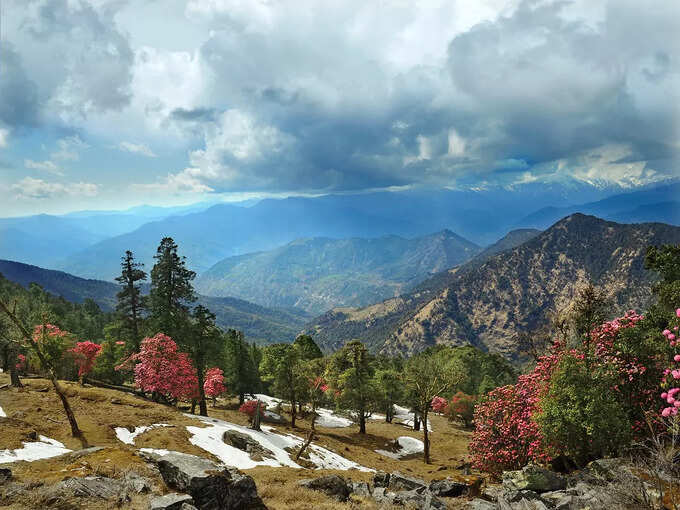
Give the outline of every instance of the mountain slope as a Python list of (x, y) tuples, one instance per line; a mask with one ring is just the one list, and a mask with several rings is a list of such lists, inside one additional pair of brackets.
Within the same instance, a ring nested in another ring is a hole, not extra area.
[(370, 239), (353, 238), (340, 240), (325, 238), (299, 239), (274, 250), (227, 258), (213, 266), (198, 278), (196, 286), (202, 294), (236, 296), (265, 306), (280, 307), (298, 307), (317, 314), (336, 306), (361, 306), (397, 295), (436, 272), (444, 270), (466, 261), (481, 250), (478, 246), (449, 231), (444, 231), (414, 239), (392, 236)]
[(516, 337), (518, 333), (536, 331), (547, 326), (549, 313), (567, 306), (580, 285), (587, 281), (603, 287), (613, 298), (613, 313), (619, 313), (631, 308), (644, 309), (651, 299), (652, 275), (643, 268), (644, 254), (648, 245), (680, 242), (680, 228), (658, 223), (623, 225), (580, 214), (575, 214), (560, 221), (544, 232), (515, 248), (493, 256), (481, 264), (476, 264), (474, 259), (469, 263), (423, 283), (412, 294), (360, 309), (336, 309), (319, 318), (307, 329), (326, 350), (336, 348), (348, 338), (357, 338), (367, 341), (373, 350), (391, 353), (412, 353), (437, 343), (458, 345), (468, 343), (502, 354), (509, 358), (516, 357)]
[[(205, 306), (215, 313), (217, 324), (223, 328), (233, 328), (243, 331), (250, 341), (265, 343), (285, 341), (292, 341), (308, 318), (304, 313), (284, 310), (272, 310), (240, 299), (228, 297), (220, 298), (208, 297), (199, 295), (197, 303)], [(61, 296), (70, 301), (80, 303), (87, 299), (92, 299), (105, 311), (114, 310), (119, 287), (112, 283), (99, 280), (84, 279), (59, 271), (49, 270), (26, 264), (10, 261), (0, 260), (0, 273), (7, 279), (26, 287), (35, 282), (52, 294)]]

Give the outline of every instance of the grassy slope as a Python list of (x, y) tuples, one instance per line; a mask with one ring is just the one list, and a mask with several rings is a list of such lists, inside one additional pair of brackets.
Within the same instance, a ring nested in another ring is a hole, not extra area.
[[(198, 421), (183, 415), (180, 410), (154, 403), (139, 397), (113, 390), (79, 386), (75, 383), (65, 383), (74, 411), (89, 443), (106, 449), (75, 461), (57, 458), (11, 464), (12, 471), (19, 481), (54, 482), (70, 476), (85, 476), (93, 474), (116, 477), (131, 469), (152, 478), (160, 490), (164, 485), (134, 452), (137, 448), (148, 447), (169, 449), (211, 458), (210, 454), (189, 443), (185, 425), (201, 426)], [(315, 442), (365, 466), (386, 471), (399, 471), (429, 480), (462, 475), (456, 468), (466, 456), (469, 433), (450, 424), (443, 417), (433, 416), (433, 464), (425, 465), (421, 459), (393, 460), (373, 452), (398, 436), (411, 436), (421, 438), (421, 434), (399, 425), (370, 421), (367, 426), (368, 435), (359, 435), (356, 427), (330, 429), (318, 428), (318, 438)], [(69, 429), (60, 404), (46, 379), (27, 379), (23, 390), (7, 389), (0, 390), (0, 405), (10, 418), (1, 420), (0, 449), (20, 447), (27, 434), (34, 431), (62, 442), (70, 449), (80, 449), (80, 443), (69, 436)], [(300, 489), (295, 483), (301, 479), (336, 473), (355, 481), (371, 479), (372, 474), (355, 471), (334, 471), (285, 468), (258, 467), (245, 472), (255, 479), (260, 494), (269, 509), (329, 509), (375, 508), (372, 502), (355, 498), (354, 503), (340, 504), (320, 493)], [(160, 422), (171, 424), (173, 428), (151, 430), (137, 437), (134, 446), (125, 445), (116, 439), (113, 427), (147, 425)], [(247, 425), (247, 417), (237, 412), (235, 400), (218, 403), (218, 409), (209, 408), (209, 415), (234, 423)], [(283, 425), (276, 427), (281, 432), (306, 437), (310, 423), (303, 419), (295, 430)], [(148, 503), (145, 496), (119, 508), (147, 509)], [(9, 508), (30, 508), (42, 505), (42, 501), (30, 501)], [(0, 386), (8, 382), (8, 376), (0, 373)], [(450, 509), (462, 502), (449, 500)], [(47, 392), (36, 391), (43, 388), (50, 388)], [(87, 505), (80, 508), (102, 508)]]

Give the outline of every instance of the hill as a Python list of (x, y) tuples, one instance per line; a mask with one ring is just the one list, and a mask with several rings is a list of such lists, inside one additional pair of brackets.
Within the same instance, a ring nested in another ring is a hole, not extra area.
[(567, 307), (579, 285), (589, 281), (604, 288), (613, 298), (613, 315), (631, 308), (644, 309), (651, 298), (652, 275), (644, 270), (643, 262), (646, 246), (680, 242), (680, 228), (658, 223), (627, 225), (619, 224), (580, 214), (574, 214), (560, 221), (542, 233), (517, 247), (500, 253), (479, 264), (474, 259), (467, 264), (422, 283), (412, 293), (364, 308), (337, 308), (323, 315), (306, 328), (325, 350), (333, 350), (350, 338), (358, 338), (368, 343), (374, 351), (411, 354), (433, 344), (471, 344), (512, 358), (517, 355), (516, 337), (519, 333), (537, 331), (547, 326), (550, 311)]
[[(228, 297), (216, 298), (199, 295), (197, 304), (202, 304), (215, 313), (217, 324), (223, 328), (233, 328), (243, 331), (249, 340), (264, 343), (284, 341), (292, 341), (299, 330), (308, 319), (304, 313), (298, 311), (276, 310), (266, 308), (240, 299)], [(26, 287), (35, 282), (48, 292), (72, 302), (81, 303), (87, 299), (92, 299), (105, 311), (111, 311), (115, 308), (116, 297), (119, 287), (113, 283), (97, 280), (80, 278), (64, 272), (45, 269), (39, 267), (12, 261), (0, 260), (0, 274), (9, 280)]]
[(299, 239), (274, 250), (226, 258), (203, 273), (197, 280), (196, 287), (203, 294), (217, 296), (224, 295), (235, 296), (269, 307), (296, 307), (317, 314), (337, 306), (362, 306), (401, 294), (430, 275), (462, 263), (480, 251), (479, 247), (448, 230), (413, 239), (391, 236), (369, 239), (352, 238), (339, 240), (326, 238)]

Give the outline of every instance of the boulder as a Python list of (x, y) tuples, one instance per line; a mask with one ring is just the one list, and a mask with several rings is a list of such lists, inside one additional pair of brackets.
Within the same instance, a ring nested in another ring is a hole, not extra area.
[(393, 505), (404, 506), (410, 508), (414, 508), (418, 510), (446, 510), (447, 506), (444, 502), (426, 490), (410, 490), (393, 493), (391, 499)]
[(428, 489), (433, 495), (441, 497), (457, 497), (466, 493), (468, 488), (466, 484), (449, 479), (444, 479), (442, 480), (438, 480), (431, 482)]
[(345, 479), (337, 475), (330, 475), (314, 479), (308, 479), (297, 482), (301, 487), (322, 492), (329, 496), (334, 498), (339, 501), (344, 502), (348, 500), (351, 491)]
[(570, 510), (576, 507), (576, 497), (572, 494), (570, 494), (565, 491), (553, 491), (551, 492), (543, 493), (540, 498), (547, 502), (549, 506), (557, 510)]
[(468, 510), (498, 510), (499, 506), (495, 503), (492, 503), (483, 499), (477, 498), (468, 502), (466, 508)]
[(89, 476), (81, 478), (71, 478), (58, 483), (55, 488), (56, 492), (63, 491), (69, 491), (78, 497), (84, 497), (88, 498), (95, 497), (108, 500), (115, 499), (120, 501), (124, 501), (128, 499), (127, 492), (120, 481), (105, 477), (95, 476)]
[(223, 442), (248, 453), (250, 458), (255, 461), (261, 461), (265, 458), (274, 458), (275, 456), (273, 452), (263, 446), (249, 435), (235, 430), (229, 430), (224, 432), (223, 437)]
[(286, 420), (279, 414), (269, 410), (265, 410), (264, 414), (262, 417), (263, 422), (279, 424), (285, 424)]
[(371, 497), (371, 488), (367, 482), (351, 482), (350, 487), (351, 492), (357, 495)]
[(503, 473), (503, 487), (507, 490), (513, 491), (522, 490), (530, 490), (539, 493), (565, 489), (567, 484), (566, 478), (550, 470), (531, 464), (518, 471), (507, 471)]
[(625, 459), (619, 458), (611, 458), (607, 459), (600, 459), (590, 462), (585, 469), (583, 474), (588, 475), (594, 475), (594, 476), (608, 481), (612, 481), (629, 476), (631, 472)]
[(253, 478), (243, 474), (234, 469), (229, 469), (222, 465), (201, 457), (177, 452), (170, 452), (163, 455), (146, 453), (142, 456), (156, 464), (167, 486), (173, 489), (189, 494), (193, 497), (195, 506), (200, 510), (261, 510), (267, 508), (257, 494), (257, 489)]
[(12, 471), (8, 468), (0, 468), (0, 484), (3, 484), (8, 481), (12, 478)]
[(153, 498), (150, 502), (150, 510), (186, 510), (185, 506), (190, 506), (190, 508), (195, 508), (193, 505), (193, 498), (186, 494), (171, 493), (163, 496)]
[(518, 491), (507, 491), (498, 496), (498, 500), (497, 502), (500, 510), (548, 510), (548, 507), (538, 494), (529, 490), (522, 490)]
[(129, 471), (125, 473), (122, 481), (123, 485), (128, 492), (138, 494), (146, 493), (150, 492), (152, 487), (152, 483), (150, 479), (143, 477), (132, 471)]
[(405, 490), (424, 489), (427, 485), (425, 481), (421, 479), (404, 475), (399, 472), (392, 472), (389, 476), (388, 488), (394, 491)]

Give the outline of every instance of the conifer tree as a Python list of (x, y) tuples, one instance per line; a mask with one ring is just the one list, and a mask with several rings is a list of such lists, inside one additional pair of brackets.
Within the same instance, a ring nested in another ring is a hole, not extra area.
[(194, 310), (192, 316), (193, 322), (190, 334), (183, 338), (182, 344), (189, 353), (194, 362), (198, 378), (199, 406), (199, 413), (203, 416), (207, 416), (207, 406), (204, 386), (207, 363), (210, 359), (213, 359), (219, 355), (221, 344), (221, 334), (215, 323), (215, 315), (202, 305), (198, 305)]
[(145, 308), (145, 300), (140, 291), (139, 282), (147, 280), (147, 274), (142, 270), (143, 264), (135, 262), (133, 253), (128, 249), (121, 260), (121, 275), (115, 279), (123, 287), (117, 294), (117, 303), (116, 310), (120, 317), (124, 326), (127, 337), (126, 340), (130, 341), (129, 349), (135, 352), (139, 351), (141, 339), (141, 331), (140, 324), (142, 320)]
[[(244, 404), (246, 393), (252, 393), (258, 389), (260, 384), (258, 368), (261, 355), (259, 349), (255, 350), (245, 340), (242, 332), (234, 330), (229, 330), (224, 336), (224, 346), (223, 350), (224, 366), (224, 374), (227, 387), (239, 397), (239, 404)], [(254, 354), (259, 357), (254, 360)]]
[(190, 323), (189, 305), (194, 302), (196, 298), (192, 284), (196, 274), (186, 267), (186, 258), (178, 256), (178, 246), (171, 237), (164, 237), (161, 242), (154, 257), (156, 262), (151, 271), (151, 288), (149, 298), (151, 325), (155, 333), (162, 332), (176, 340), (186, 333)]

